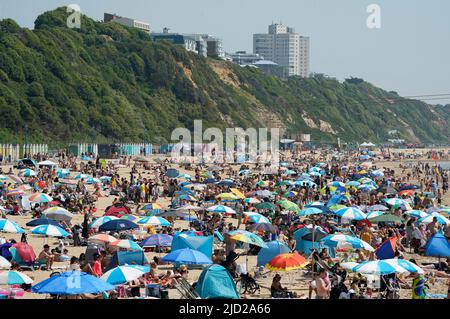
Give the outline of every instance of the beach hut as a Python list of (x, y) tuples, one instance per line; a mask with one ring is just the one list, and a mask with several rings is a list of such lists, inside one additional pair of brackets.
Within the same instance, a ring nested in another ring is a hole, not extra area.
[(220, 265), (215, 264), (209, 266), (203, 270), (200, 276), (195, 289), (198, 295), (203, 299), (239, 299), (240, 297), (233, 279), (228, 271), (224, 267)]
[(188, 248), (202, 252), (204, 254), (210, 258), (212, 257), (213, 247), (213, 236), (190, 236), (183, 233), (179, 233), (181, 234), (177, 234), (173, 237), (172, 246), (172, 251), (180, 249)]
[[(335, 256), (335, 249), (326, 245), (320, 241), (321, 237), (316, 237), (314, 241), (309, 240), (308, 237), (304, 237), (312, 233), (312, 229), (305, 227), (294, 232), (294, 237), (296, 241), (296, 246), (295, 250), (302, 254), (309, 255), (312, 251), (312, 249), (320, 250), (324, 248), (327, 248), (329, 255), (334, 258)], [(317, 229), (315, 233), (317, 235)], [(324, 238), (327, 234), (324, 234)]]
[(290, 251), (289, 247), (284, 243), (279, 241), (273, 241), (266, 243), (268, 248), (261, 248), (257, 256), (257, 266), (264, 266), (272, 259), (276, 256), (280, 254), (287, 253), (291, 252)]

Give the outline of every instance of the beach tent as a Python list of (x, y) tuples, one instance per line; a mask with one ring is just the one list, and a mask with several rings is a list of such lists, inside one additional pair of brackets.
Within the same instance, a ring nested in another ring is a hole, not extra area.
[(227, 269), (220, 265), (215, 264), (209, 266), (203, 270), (200, 276), (195, 289), (198, 295), (203, 299), (239, 299), (240, 297), (233, 279)]
[(313, 242), (309, 240), (303, 239), (303, 237), (311, 233), (312, 233), (312, 229), (305, 227), (294, 232), (294, 237), (296, 241), (296, 246), (295, 250), (302, 254), (310, 255), (312, 249), (320, 250), (324, 248), (327, 248), (329, 255), (334, 258), (335, 256), (335, 249), (326, 245), (319, 241), (321, 239), (319, 238)]
[(119, 218), (123, 216), (123, 215), (127, 215), (132, 213), (130, 209), (126, 206), (122, 204), (116, 204), (110, 206), (105, 209), (105, 213), (104, 216), (114, 216)]
[(9, 261), (11, 261), (12, 257), (12, 255), (9, 250), (9, 249), (14, 245), (10, 243), (6, 243), (1, 245), (0, 246), (0, 255)]
[(211, 258), (213, 250), (213, 236), (190, 236), (183, 233), (175, 234), (173, 238), (172, 245), (172, 251), (180, 249), (188, 248), (199, 251), (206, 255), (207, 257)]
[(108, 265), (105, 270), (105, 272), (106, 272), (114, 268), (119, 266), (130, 265), (148, 265), (149, 263), (146, 257), (145, 256), (143, 251), (116, 251), (112, 257)]
[(277, 255), (285, 253), (289, 253), (290, 251), (289, 247), (284, 243), (279, 241), (266, 242), (267, 248), (262, 247), (257, 256), (257, 266), (264, 266)]
[(425, 246), (425, 256), (444, 257), (450, 257), (450, 244), (448, 240), (443, 234), (439, 232), (440, 233), (436, 233), (433, 237), (429, 239)]
[(392, 237), (388, 239), (380, 246), (379, 246), (375, 252), (377, 259), (381, 260), (394, 258), (395, 257), (396, 245), (397, 238), (396, 237)]

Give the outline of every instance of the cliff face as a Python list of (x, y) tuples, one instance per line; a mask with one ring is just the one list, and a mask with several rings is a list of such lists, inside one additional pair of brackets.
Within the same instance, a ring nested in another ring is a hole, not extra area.
[(147, 140), (160, 143), (170, 138), (171, 130), (180, 126), (192, 128), (194, 119), (203, 119), (203, 127), (262, 127), (281, 126), (288, 134), (311, 133), (314, 140), (335, 141), (338, 136), (344, 141), (385, 141), (389, 136), (387, 131), (398, 130), (401, 138), (413, 141), (432, 142), (446, 142), (449, 137), (448, 107), (435, 108), (422, 102), (404, 99), (394, 93), (386, 92), (366, 82), (345, 83), (319, 76), (306, 79), (296, 77), (283, 82), (254, 68), (243, 68), (227, 62), (208, 59), (186, 52), (183, 48), (162, 42), (152, 42), (147, 34), (113, 23), (96, 22), (83, 15), (81, 29), (70, 29), (66, 27), (67, 14), (64, 7), (43, 14), (37, 18), (34, 30), (21, 28), (12, 20), (0, 21), (0, 142), (22, 142), (28, 125), (28, 141), (55, 143), (75, 141), (93, 141), (102, 142)]

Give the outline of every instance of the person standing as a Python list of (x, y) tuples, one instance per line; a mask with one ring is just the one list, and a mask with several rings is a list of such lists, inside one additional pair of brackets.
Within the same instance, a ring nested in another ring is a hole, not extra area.
[(329, 299), (331, 288), (331, 282), (328, 275), (327, 270), (322, 268), (319, 272), (319, 274), (316, 279), (316, 288), (317, 292), (316, 299)]

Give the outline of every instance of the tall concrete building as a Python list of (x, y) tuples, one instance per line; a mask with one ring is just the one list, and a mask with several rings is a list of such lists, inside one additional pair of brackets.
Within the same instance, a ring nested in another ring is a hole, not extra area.
[(254, 34), (253, 39), (253, 48), (254, 54), (258, 54), (262, 56), (267, 60), (273, 61), (285, 69), (284, 75), (288, 76), (299, 75), (299, 76), (308, 77), (310, 72), (309, 66), (310, 60), (309, 37), (300, 36), (294, 29), (282, 24), (273, 24), (268, 27), (268, 34)]

